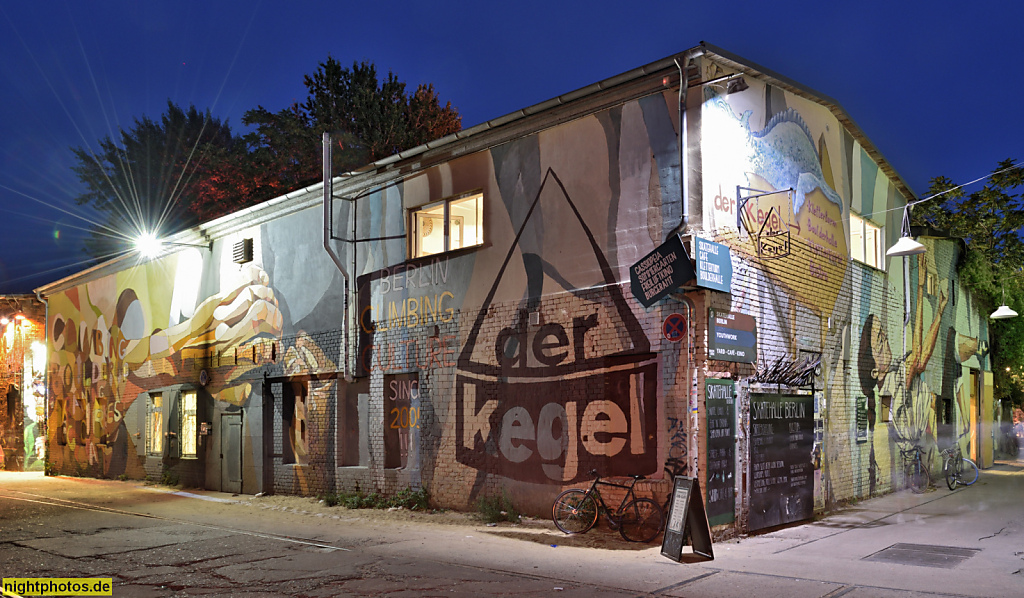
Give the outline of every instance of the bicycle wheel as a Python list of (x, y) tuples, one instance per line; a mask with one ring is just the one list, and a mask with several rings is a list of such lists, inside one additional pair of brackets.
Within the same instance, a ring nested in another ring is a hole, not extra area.
[(944, 469), (944, 473), (948, 488), (952, 491), (956, 488), (960, 476), (955, 458), (949, 458), (945, 460)]
[(552, 518), (557, 528), (568, 534), (583, 533), (591, 529), (596, 523), (598, 515), (598, 510), (596, 502), (588, 492), (580, 489), (570, 489), (559, 494), (554, 501), (552, 508)]
[(975, 483), (979, 476), (979, 470), (976, 464), (972, 460), (965, 458), (962, 461), (962, 469), (960, 476), (959, 483), (963, 485), (969, 486)]
[(661, 531), (664, 520), (664, 513), (660, 506), (653, 500), (645, 498), (639, 498), (626, 505), (621, 513), (620, 534), (627, 541), (646, 543), (656, 538)]
[(909, 464), (908, 473), (908, 481), (911, 491), (918, 494), (922, 493), (926, 490), (928, 483), (927, 473), (920, 459), (916, 459)]

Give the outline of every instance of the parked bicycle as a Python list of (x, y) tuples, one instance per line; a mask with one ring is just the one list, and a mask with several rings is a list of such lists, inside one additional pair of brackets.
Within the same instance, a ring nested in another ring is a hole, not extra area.
[(920, 494), (924, 492), (930, 484), (930, 475), (928, 468), (923, 459), (922, 450), (920, 446), (916, 444), (911, 448), (906, 450), (901, 448), (900, 450), (904, 463), (905, 474), (908, 485), (912, 492)]
[[(644, 543), (652, 541), (661, 532), (664, 521), (664, 511), (654, 500), (647, 498), (637, 498), (634, 493), (634, 487), (638, 481), (646, 478), (642, 475), (632, 475), (632, 483), (627, 485), (604, 481), (598, 475), (597, 470), (592, 470), (590, 474), (596, 476), (589, 489), (570, 489), (563, 492), (555, 498), (552, 508), (552, 518), (557, 528), (568, 534), (578, 534), (587, 532), (594, 527), (597, 522), (599, 514), (603, 513), (612, 528), (617, 529), (625, 540)], [(613, 511), (606, 505), (598, 488), (598, 485), (625, 489), (625, 494), (618, 508)]]
[(952, 446), (942, 451), (944, 462), (943, 468), (947, 484), (950, 490), (954, 490), (957, 485), (969, 486), (976, 482), (979, 476), (979, 471), (977, 465), (970, 459), (963, 456), (959, 444), (955, 442)]

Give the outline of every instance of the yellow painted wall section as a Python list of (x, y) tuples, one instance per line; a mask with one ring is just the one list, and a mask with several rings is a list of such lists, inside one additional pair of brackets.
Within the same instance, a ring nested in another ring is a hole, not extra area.
[(984, 468), (992, 467), (994, 463), (994, 445), (993, 441), (994, 421), (993, 401), (994, 393), (994, 382), (993, 373), (989, 371), (983, 371), (983, 381), (981, 409), (981, 432), (980, 446), (982, 451), (980, 465)]

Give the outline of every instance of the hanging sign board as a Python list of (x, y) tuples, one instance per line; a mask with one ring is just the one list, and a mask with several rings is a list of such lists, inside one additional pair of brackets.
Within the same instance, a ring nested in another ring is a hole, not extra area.
[(671, 235), (667, 241), (630, 267), (631, 292), (644, 307), (649, 307), (685, 283), (695, 278), (695, 272), (689, 256), (679, 235)]
[(709, 309), (709, 337), (708, 358), (717, 360), (744, 363), (756, 363), (756, 322), (752, 316), (739, 313)]
[(730, 250), (728, 246), (712, 242), (698, 237), (694, 239), (695, 249), (696, 279), (696, 286), (729, 293), (731, 290), (732, 268)]
[[(674, 481), (668, 512), (668, 517), (661, 550), (662, 555), (677, 562), (694, 562), (714, 559), (709, 525), (703, 503), (699, 484), (696, 478), (677, 476)], [(692, 553), (683, 554), (683, 546), (688, 543), (692, 546)]]

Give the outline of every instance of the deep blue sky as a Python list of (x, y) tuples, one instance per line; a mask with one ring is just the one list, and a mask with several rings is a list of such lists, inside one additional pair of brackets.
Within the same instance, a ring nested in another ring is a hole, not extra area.
[(3, 3), (0, 13), (0, 293), (23, 292), (81, 269), (80, 231), (90, 214), (73, 204), (78, 189), (70, 146), (95, 146), (98, 139), (144, 115), (159, 117), (168, 100), (209, 110), (241, 132), (241, 114), (259, 104), (274, 112), (306, 97), (302, 79), (331, 54), (343, 64), (366, 59), (411, 85), (432, 81), (443, 100), (453, 102), (466, 128), (687, 49), (704, 40), (837, 99), (919, 196), (925, 195), (930, 178), (941, 174), (961, 183), (989, 173), (1002, 158), (1024, 159), (1022, 3), (1014, 2), (787, 2), (570, 2), (521, 0), (516, 2), (347, 2), (166, 0)]

